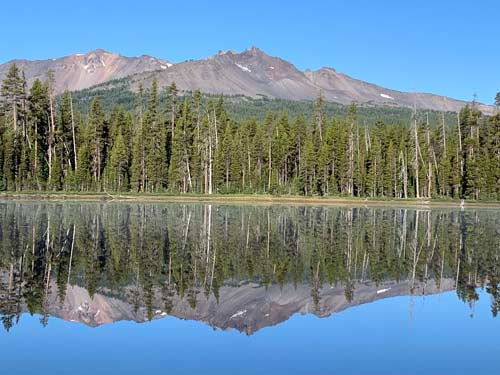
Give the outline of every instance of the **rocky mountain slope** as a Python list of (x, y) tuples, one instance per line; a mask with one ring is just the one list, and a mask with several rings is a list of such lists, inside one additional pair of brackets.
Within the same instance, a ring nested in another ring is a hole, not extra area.
[[(222, 51), (208, 59), (188, 61), (176, 64), (166, 71), (138, 74), (129, 78), (128, 86), (135, 91), (141, 83), (145, 88), (150, 85), (153, 77), (157, 77), (160, 87), (165, 87), (174, 82), (180, 90), (191, 91), (197, 88), (203, 92), (212, 94), (241, 95), (255, 98), (262, 97), (296, 100), (314, 100), (321, 91), (327, 101), (345, 104), (355, 102), (360, 104), (411, 107), (415, 105), (420, 109), (426, 109), (442, 111), (459, 111), (467, 102), (431, 94), (419, 93), (406, 93), (388, 89), (349, 77), (330, 68), (325, 68), (315, 71), (307, 70), (303, 72), (290, 63), (280, 58), (268, 55), (256, 47), (240, 52)], [(491, 113), (491, 108), (487, 106), (480, 106), (484, 112)]]
[(65, 90), (75, 91), (90, 87), (110, 80), (122, 78), (133, 74), (166, 69), (172, 65), (170, 62), (153, 57), (144, 55), (137, 57), (128, 57), (108, 52), (101, 49), (97, 49), (84, 54), (75, 54), (59, 58), (47, 60), (13, 60), (1, 65), (0, 66), (0, 80), (3, 79), (9, 68), (12, 63), (16, 63), (20, 70), (24, 71), (29, 86), (37, 78), (45, 81), (48, 70), (53, 70), (55, 81), (54, 87), (57, 94)]
[[(139, 86), (149, 87), (155, 76), (161, 89), (175, 82), (179, 90), (184, 92), (199, 89), (204, 93), (210, 94), (239, 95), (255, 98), (263, 97), (293, 100), (314, 100), (321, 91), (327, 101), (345, 104), (355, 102), (359, 104), (407, 107), (443, 111), (459, 111), (467, 102), (432, 94), (400, 92), (356, 79), (327, 67), (315, 71), (309, 70), (301, 71), (292, 64), (278, 57), (270, 56), (254, 46), (242, 52), (222, 51), (207, 59), (191, 60), (174, 64), (150, 56), (126, 57), (99, 50), (92, 51), (86, 54), (72, 55), (58, 59), (39, 61), (14, 60), (25, 73), (29, 83), (36, 78), (43, 78), (50, 68), (54, 71), (56, 79), (56, 88), (59, 93), (64, 89), (78, 90), (98, 85), (100, 90), (117, 86), (116, 79), (127, 77), (120, 85), (126, 89), (137, 90)], [(11, 62), (0, 65), (0, 80), (4, 76)], [(479, 108), (486, 113), (491, 113), (494, 107), (483, 105)]]

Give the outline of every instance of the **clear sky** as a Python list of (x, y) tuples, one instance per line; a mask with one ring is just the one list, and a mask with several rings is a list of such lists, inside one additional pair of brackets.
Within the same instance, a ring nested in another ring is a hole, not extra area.
[(0, 63), (16, 58), (44, 59), (101, 48), (126, 55), (147, 54), (177, 62), (189, 59), (203, 58), (225, 49), (242, 50), (254, 45), (272, 55), (279, 56), (293, 63), (301, 69), (329, 66), (357, 78), (398, 90), (431, 92), (470, 101), (475, 92), (481, 102), (492, 103), (495, 93), (500, 90), (500, 2), (496, 0), (429, 0), (413, 1), (395, 0), (307, 1), (241, 0), (225, 1), (170, 1), (136, 0), (132, 1), (8, 0), (1, 3), (0, 40)]

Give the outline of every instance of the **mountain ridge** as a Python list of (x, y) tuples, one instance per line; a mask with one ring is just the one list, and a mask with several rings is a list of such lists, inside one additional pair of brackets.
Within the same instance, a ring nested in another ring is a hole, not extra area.
[[(199, 90), (207, 94), (240, 95), (255, 98), (277, 98), (291, 100), (313, 100), (321, 93), (326, 101), (344, 104), (357, 103), (363, 105), (388, 106), (457, 112), (468, 102), (430, 93), (410, 93), (387, 88), (352, 77), (327, 66), (314, 70), (308, 69), (301, 71), (293, 64), (279, 57), (269, 55), (255, 46), (241, 52), (225, 50), (203, 59), (186, 61), (175, 63), (147, 55), (128, 57), (98, 49), (82, 54), (75, 54), (48, 60), (12, 60), (0, 66), (0, 80), (4, 77), (10, 65), (15, 62), (25, 73), (29, 83), (38, 78), (43, 78), (49, 69), (54, 71), (56, 81), (55, 90), (59, 93), (65, 90), (74, 91), (91, 88), (98, 85), (100, 89), (111, 88), (115, 79), (125, 79), (124, 87), (136, 92), (140, 85), (148, 88), (155, 76), (161, 89), (167, 87), (174, 81), (180, 92)], [(478, 103), (479, 109), (488, 114), (493, 113), (493, 107)]]
[(94, 86), (101, 83), (116, 79), (123, 78), (141, 72), (156, 70), (166, 69), (172, 65), (171, 62), (147, 55), (143, 55), (136, 57), (130, 57), (109, 52), (103, 49), (96, 49), (83, 53), (77, 53), (52, 59), (40, 60), (14, 59), (0, 65), (0, 79), (4, 78), (12, 64), (16, 64), (20, 70), (24, 72), (29, 87), (36, 79), (45, 80), (49, 71), (53, 71), (54, 75), (54, 89), (56, 93), (61, 93), (65, 90), (76, 91)]

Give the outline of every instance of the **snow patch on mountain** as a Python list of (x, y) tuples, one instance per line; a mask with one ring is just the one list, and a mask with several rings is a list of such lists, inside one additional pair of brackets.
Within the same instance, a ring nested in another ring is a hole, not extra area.
[(237, 312), (230, 317), (230, 319), (232, 319), (236, 317), (243, 316), (245, 313), (246, 315), (247, 310), (245, 309), (246, 310), (242, 310)]
[(394, 98), (386, 94), (381, 93), (380, 96), (383, 98), (387, 99), (394, 100)]
[(245, 66), (241, 65), (237, 63), (234, 64), (241, 69), (243, 71), (247, 72), (251, 72), (251, 69)]

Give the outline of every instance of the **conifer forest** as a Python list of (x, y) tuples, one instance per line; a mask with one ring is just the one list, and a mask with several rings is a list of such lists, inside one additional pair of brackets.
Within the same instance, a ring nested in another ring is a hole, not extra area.
[(199, 91), (179, 93), (174, 82), (165, 92), (160, 93), (155, 80), (149, 88), (140, 88), (134, 99), (134, 103), (126, 109), (117, 102), (110, 110), (105, 110), (100, 96), (94, 96), (87, 111), (75, 105), (71, 92), (54, 95), (53, 77), (50, 72), (43, 81), (38, 79), (28, 88), (22, 71), (13, 63), (1, 86), (0, 99), (0, 190), (9, 192), (35, 191), (168, 193), (173, 194), (261, 194), (384, 198), (427, 198), (487, 200), (500, 200), (500, 110), (489, 116), (481, 114), (474, 100), (458, 113), (434, 115), (416, 109), (401, 123), (385, 122), (383, 118), (362, 122), (356, 104), (349, 105), (344, 116), (328, 116), (324, 109), (326, 104), (320, 91), (308, 114), (268, 111), (258, 119), (253, 116), (233, 118), (227, 112), (224, 97), (207, 97)]

